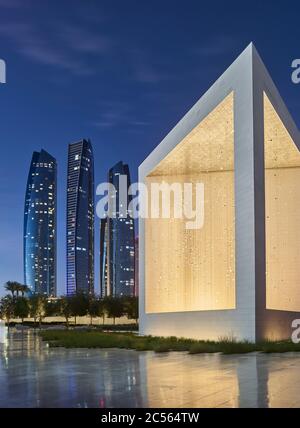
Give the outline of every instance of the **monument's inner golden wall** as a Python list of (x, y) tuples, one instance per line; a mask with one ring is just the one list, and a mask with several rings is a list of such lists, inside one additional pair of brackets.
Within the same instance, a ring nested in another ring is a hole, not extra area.
[(290, 311), (300, 311), (300, 153), (266, 94), (264, 96), (265, 157), (266, 233), (266, 303), (267, 309)]
[[(232, 92), (200, 123), (182, 141), (146, 178), (150, 201), (153, 183), (177, 184), (184, 190), (183, 183), (193, 183), (193, 208), (196, 204), (196, 183), (202, 183), (204, 198), (203, 213), (200, 209), (199, 215), (203, 215), (201, 228), (187, 229), (186, 225), (189, 220), (184, 214), (182, 218), (174, 218), (174, 208), (171, 209), (171, 218), (149, 218), (145, 220), (145, 285), (146, 313), (153, 313), (197, 311), (234, 309), (236, 304), (235, 287), (235, 223), (234, 200), (234, 125), (233, 108), (234, 96)], [(171, 191), (171, 207), (176, 198)], [(182, 204), (186, 203), (182, 194)], [(149, 203), (149, 212), (151, 212), (151, 203)], [(159, 205), (162, 209), (162, 199)]]

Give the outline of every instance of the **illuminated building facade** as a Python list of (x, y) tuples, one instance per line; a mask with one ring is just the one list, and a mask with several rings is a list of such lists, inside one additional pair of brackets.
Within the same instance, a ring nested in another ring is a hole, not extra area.
[(69, 145), (68, 158), (67, 201), (67, 295), (71, 295), (77, 292), (82, 292), (90, 294), (94, 293), (94, 163), (92, 146), (90, 140), (83, 140)]
[(108, 278), (108, 223), (107, 218), (102, 218), (100, 221), (100, 296), (104, 297), (109, 295)]
[(200, 229), (186, 229), (185, 218), (141, 218), (139, 225), (139, 265), (140, 331), (144, 334), (217, 340), (222, 337), (234, 337), (240, 340), (282, 339), (291, 337), (293, 320), (300, 317), (300, 231), (299, 227), (300, 209), (300, 137), (299, 132), (254, 46), (250, 44), (247, 48), (183, 118), (142, 164), (139, 169), (139, 179), (149, 190), (152, 184), (173, 183), (202, 183), (204, 191), (204, 221)]
[[(129, 205), (132, 197), (128, 195), (128, 189), (131, 183), (130, 178), (129, 166), (120, 161), (109, 170), (108, 179), (109, 183), (114, 186), (116, 193), (110, 194), (110, 198), (115, 198), (115, 210), (114, 215), (101, 220), (100, 227), (100, 288), (102, 296), (109, 295), (120, 297), (123, 296), (134, 296), (135, 260), (135, 246), (134, 221), (131, 216)], [(125, 181), (124, 188), (127, 199), (127, 208), (123, 207), (119, 197), (120, 193), (120, 183), (119, 178), (122, 176)]]
[(56, 297), (56, 195), (57, 169), (56, 160), (48, 153), (44, 149), (39, 152), (34, 152), (32, 158), (28, 178), (25, 198), (24, 221), (24, 282), (30, 289), (31, 294), (41, 294), (51, 297)]
[(135, 241), (135, 272), (134, 291), (134, 296), (138, 297), (139, 293), (139, 255), (138, 257), (139, 251), (139, 240), (138, 236), (136, 236)]

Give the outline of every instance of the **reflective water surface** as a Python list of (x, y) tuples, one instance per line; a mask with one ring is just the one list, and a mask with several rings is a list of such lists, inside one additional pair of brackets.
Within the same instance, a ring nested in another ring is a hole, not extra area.
[(296, 354), (267, 355), (253, 354), (235, 356), (211, 355), (190, 355), (182, 353), (155, 354), (151, 352), (140, 352), (114, 349), (110, 350), (78, 350), (50, 349), (31, 331), (18, 332), (12, 331), (8, 333), (6, 328), (0, 325), (0, 407), (300, 407), (300, 355)]

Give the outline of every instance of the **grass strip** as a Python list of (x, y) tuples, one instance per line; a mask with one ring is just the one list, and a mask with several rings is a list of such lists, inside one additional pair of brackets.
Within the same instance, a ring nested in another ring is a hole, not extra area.
[(138, 336), (132, 333), (106, 333), (99, 331), (89, 330), (85, 331), (69, 330), (42, 330), (40, 335), (44, 341), (48, 342), (50, 347), (81, 348), (108, 348), (131, 349), (138, 351), (152, 351), (160, 353), (175, 351), (189, 352), (191, 354), (212, 353), (235, 354), (241, 354), (253, 352), (273, 353), (300, 352), (300, 344), (295, 344), (288, 341), (274, 342), (268, 341), (255, 344), (247, 341), (239, 342), (233, 339), (222, 339), (219, 341), (199, 341), (191, 339), (171, 337)]

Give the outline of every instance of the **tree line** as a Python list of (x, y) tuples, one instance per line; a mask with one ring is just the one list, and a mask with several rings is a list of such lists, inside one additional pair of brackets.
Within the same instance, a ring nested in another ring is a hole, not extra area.
[(78, 316), (86, 316), (90, 317), (90, 324), (93, 325), (93, 319), (98, 317), (102, 318), (104, 324), (106, 318), (112, 318), (115, 324), (115, 319), (126, 315), (128, 319), (132, 319), (138, 322), (138, 301), (137, 297), (114, 297), (110, 296), (103, 298), (98, 297), (94, 295), (90, 295), (80, 292), (70, 296), (66, 296), (56, 299), (50, 299), (43, 295), (35, 294), (26, 296), (30, 291), (27, 286), (14, 282), (10, 281), (5, 284), (5, 289), (11, 293), (0, 299), (0, 317), (5, 320), (8, 325), (12, 319), (19, 318), (23, 324), (25, 318), (33, 318), (35, 326), (38, 322), (40, 326), (45, 317), (58, 316), (64, 317), (66, 325), (68, 328), (72, 317), (76, 326)]

